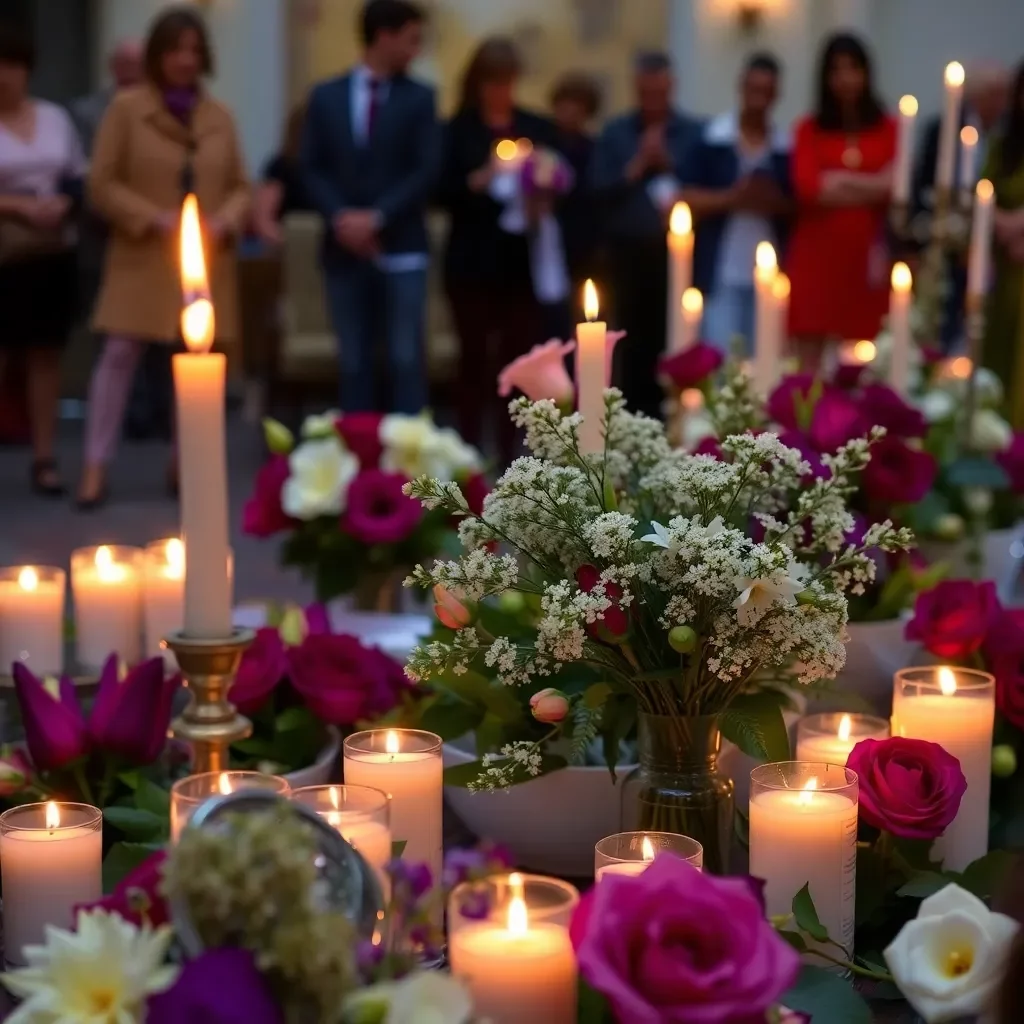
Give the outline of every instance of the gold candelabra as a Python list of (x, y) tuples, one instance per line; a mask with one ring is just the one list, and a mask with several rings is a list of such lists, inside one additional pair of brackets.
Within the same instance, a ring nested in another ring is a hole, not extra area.
[(238, 712), (228, 698), (242, 655), (256, 635), (250, 630), (236, 628), (229, 637), (217, 639), (193, 638), (179, 632), (166, 638), (167, 646), (175, 655), (189, 693), (189, 702), (182, 715), (173, 721), (171, 728), (174, 737), (191, 743), (193, 752), (193, 774), (224, 771), (228, 768), (228, 752), (230, 745), (251, 735), (252, 723)]

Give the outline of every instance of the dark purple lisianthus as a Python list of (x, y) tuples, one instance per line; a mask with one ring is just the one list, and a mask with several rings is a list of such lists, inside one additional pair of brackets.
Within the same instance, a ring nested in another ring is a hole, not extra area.
[(910, 446), (898, 437), (886, 436), (871, 446), (871, 459), (863, 473), (863, 488), (870, 501), (880, 505), (912, 504), (923, 499), (933, 485), (937, 471), (935, 459), (929, 453)]
[(819, 452), (832, 454), (852, 439), (863, 436), (866, 432), (866, 426), (860, 405), (851, 395), (834, 388), (829, 388), (821, 396), (815, 404), (808, 433), (811, 444)]
[(401, 474), (373, 470), (361, 471), (349, 485), (347, 507), (341, 519), (341, 528), (363, 544), (397, 544), (407, 539), (415, 530), (423, 516), (423, 509), (419, 501), (402, 493), (407, 479)]
[(670, 381), (674, 388), (680, 391), (699, 386), (720, 368), (724, 360), (723, 354), (715, 348), (703, 342), (699, 342), (683, 350), (662, 356), (658, 364), (658, 375)]
[(244, 506), (242, 530), (247, 535), (265, 538), (289, 528), (294, 522), (283, 510), (281, 498), (283, 487), (290, 474), (288, 458), (283, 455), (273, 455), (259, 470), (255, 481), (253, 493)]
[(864, 363), (841, 363), (837, 367), (833, 377), (833, 384), (842, 390), (847, 391), (856, 390), (860, 385), (868, 365)]
[(362, 470), (378, 468), (384, 445), (380, 439), (380, 431), (383, 415), (379, 413), (362, 412), (360, 413), (348, 413), (338, 418), (335, 425), (338, 433), (347, 448), (358, 458)]
[(1009, 722), (1018, 729), (1024, 730), (1024, 608), (1004, 611), (993, 626), (985, 640), (983, 648), (987, 666), (996, 679), (996, 701), (1000, 711)]
[(997, 462), (1009, 476), (1011, 490), (1016, 494), (1024, 494), (1024, 432), (1015, 432), (1010, 447), (995, 456)]
[(478, 516), (482, 515), (485, 500), (490, 491), (490, 486), (485, 475), (477, 472), (471, 474), (461, 486), (462, 492), (466, 499), (469, 508), (473, 515)]
[(904, 438), (923, 437), (927, 430), (927, 424), (921, 412), (908, 404), (895, 390), (885, 385), (873, 384), (862, 389), (861, 402), (865, 420), (869, 426), (882, 426), (892, 435)]
[(720, 443), (718, 439), (711, 434), (698, 442), (694, 448), (692, 454), (697, 455), (705, 455), (710, 456), (718, 460), (722, 460), (722, 451)]
[(1002, 610), (993, 581), (976, 582), (969, 580), (947, 580), (917, 595), (913, 616), (905, 627), (905, 638), (921, 644), (931, 653), (940, 658), (950, 660), (963, 660), (979, 650), (1002, 615)]
[(815, 449), (806, 435), (799, 431), (793, 430), (782, 431), (779, 439), (785, 445), (800, 452), (802, 456), (810, 466), (810, 472), (804, 476), (815, 479), (828, 477), (829, 473), (822, 462), (819, 452)]
[(798, 406), (807, 402), (816, 383), (813, 374), (800, 373), (785, 377), (767, 399), (766, 411), (771, 421), (786, 429), (806, 429), (807, 423), (801, 424)]
[(252, 644), (244, 652), (228, 697), (242, 714), (249, 715), (259, 711), (269, 698), (287, 670), (285, 646), (276, 628), (260, 628), (257, 632)]

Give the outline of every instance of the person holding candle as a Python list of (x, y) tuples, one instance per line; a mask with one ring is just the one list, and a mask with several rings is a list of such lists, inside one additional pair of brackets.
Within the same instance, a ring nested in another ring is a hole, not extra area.
[(792, 284), (789, 329), (798, 342), (801, 360), (810, 370), (819, 367), (825, 341), (876, 337), (888, 306), (890, 265), (885, 245), (886, 215), (890, 194), (892, 165), (896, 152), (897, 128), (875, 93), (871, 60), (863, 43), (855, 35), (840, 33), (828, 40), (821, 58), (816, 111), (797, 125), (792, 158), (792, 175), (798, 208), (788, 256), (788, 269)]
[[(179, 340), (182, 293), (176, 256), (179, 215), (184, 193), (195, 191), (203, 218), (219, 342), (229, 342), (237, 332), (237, 298), (235, 241), (248, 215), (249, 193), (241, 150), (232, 114), (203, 88), (202, 79), (213, 71), (213, 55), (205, 24), (193, 8), (173, 7), (158, 16), (148, 36), (145, 55), (146, 81), (141, 87), (121, 91), (112, 102), (98, 134), (89, 179), (89, 197), (97, 212), (109, 221), (111, 232), (102, 287), (94, 317), (94, 328), (107, 336), (90, 385), (85, 447), (85, 465), (78, 493), (78, 508), (89, 511), (102, 505), (107, 497), (106, 472), (116, 446), (136, 366), (147, 343), (174, 344)], [(176, 483), (172, 465), (168, 483)]]
[(740, 109), (711, 120), (685, 162), (683, 198), (690, 205), (696, 220), (694, 284), (707, 296), (702, 338), (725, 353), (738, 335), (743, 338), (746, 353), (752, 350), (754, 330), (754, 260), (757, 243), (768, 240), (779, 251), (787, 232), (787, 217), (793, 208), (789, 197), (789, 137), (771, 124), (771, 112), (777, 100), (781, 68), (774, 56), (765, 53), (752, 55), (745, 63), (739, 82)]

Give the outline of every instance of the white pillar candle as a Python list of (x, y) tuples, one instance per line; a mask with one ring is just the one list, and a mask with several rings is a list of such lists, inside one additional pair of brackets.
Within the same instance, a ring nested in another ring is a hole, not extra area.
[(956, 818), (934, 845), (934, 853), (949, 870), (960, 871), (988, 852), (989, 810), (992, 746), (995, 710), (995, 686), (993, 677), (985, 673), (957, 668), (932, 667), (901, 670), (895, 677), (892, 727), (893, 735), (935, 742), (959, 760), (968, 788), (962, 799)]
[(755, 284), (755, 325), (753, 382), (756, 390), (764, 397), (768, 394), (779, 370), (778, 364), (781, 357), (779, 337), (779, 325), (774, 286), (778, 271), (777, 258), (774, 248), (770, 243), (763, 241), (756, 248), (754, 280)]
[(144, 554), (144, 619), (145, 651), (147, 657), (162, 656), (173, 661), (173, 656), (164, 644), (165, 637), (182, 630), (184, 623), (184, 598), (185, 552), (184, 545), (180, 538), (170, 538), (147, 545)]
[(750, 875), (765, 880), (766, 913), (770, 916), (791, 914), (792, 899), (807, 884), (819, 917), (830, 936), (852, 956), (854, 939), (857, 814), (857, 774), (844, 767), (820, 763), (791, 762), (758, 766), (752, 771), (749, 816), (750, 840)]
[(977, 129), (970, 125), (965, 125), (960, 133), (960, 153), (958, 183), (964, 207), (969, 206), (978, 179), (977, 166), (977, 149), (979, 142), (979, 134)]
[(74, 551), (71, 558), (71, 581), (74, 609), (76, 658), (80, 671), (97, 672), (112, 652), (116, 653), (125, 664), (132, 665), (140, 661), (142, 649), (141, 572), (141, 550), (129, 547), (102, 545), (95, 548), (85, 548)]
[(697, 288), (689, 287), (683, 294), (681, 301), (681, 327), (680, 340), (677, 350), (684, 350), (690, 348), (698, 341), (703, 313), (703, 295)]
[(82, 804), (50, 802), (46, 804), (29, 804), (11, 809), (0, 816), (0, 869), (2, 873), (4, 954), (8, 963), (20, 966), (25, 963), (24, 946), (44, 943), (47, 925), (68, 929), (73, 926), (73, 909), (80, 904), (94, 902), (102, 896), (102, 814), (97, 808)]
[(615, 874), (634, 876), (641, 875), (660, 853), (670, 853), (702, 871), (703, 857), (703, 846), (697, 841), (681, 834), (658, 832), (625, 832), (602, 838), (595, 846), (595, 877), (598, 881), (606, 875)]
[(196, 197), (189, 194), (183, 205), (181, 235), (181, 271), (184, 305), (181, 321), (183, 337), (189, 352), (173, 356), (177, 416), (182, 532), (189, 555), (185, 583), (185, 633), (192, 638), (220, 639), (231, 635), (231, 586), (227, 570), (229, 555), (228, 507), (225, 431), (225, 396), (226, 356), (210, 352), (215, 336), (215, 317), (209, 290)]
[(587, 279), (584, 289), (584, 309), (586, 320), (577, 325), (577, 343), (575, 368), (578, 397), (577, 409), (584, 419), (580, 431), (580, 444), (583, 454), (591, 454), (603, 451), (604, 390), (608, 385), (607, 357), (606, 350), (607, 324), (598, 320), (599, 306), (597, 293), (592, 280)]
[(677, 202), (672, 208), (667, 239), (669, 284), (668, 293), (668, 325), (665, 351), (672, 352), (688, 347), (686, 321), (683, 299), (692, 282), (692, 265), (694, 238), (691, 210), (686, 202)]
[(967, 295), (969, 302), (979, 300), (987, 293), (988, 289), (995, 205), (994, 186), (988, 179), (983, 179), (976, 183), (974, 209), (972, 221), (968, 266)]
[(861, 741), (867, 739), (882, 739), (888, 737), (890, 730), (889, 723), (883, 719), (860, 714), (828, 713), (808, 716), (800, 719), (797, 726), (796, 758), (798, 762), (816, 762), (845, 766), (852, 750)]
[(442, 876), (442, 823), (443, 769), (440, 738), (431, 733), (416, 730), (396, 729), (359, 732), (346, 738), (344, 745), (344, 777), (346, 784), (379, 790), (389, 795), (391, 832), (395, 842), (405, 842), (402, 858), (410, 863), (423, 863), (428, 865), (436, 882)]
[(944, 104), (940, 130), (938, 154), (935, 175), (936, 190), (948, 192), (953, 187), (962, 102), (965, 73), (962, 64), (954, 61), (946, 66), (944, 78), (945, 82)]
[(904, 95), (899, 102), (899, 122), (896, 158), (894, 164), (892, 198), (894, 203), (905, 205), (910, 202), (915, 130), (919, 103), (913, 95)]
[(61, 674), (64, 664), (63, 647), (65, 588), (65, 572), (59, 568), (36, 566), (22, 566), (0, 570), (0, 675), (10, 675), (13, 662), (21, 661), (38, 676)]
[(472, 999), (474, 1019), (486, 1020), (493, 1024), (575, 1024), (577, 1017), (577, 965), (567, 925), (546, 920), (532, 920), (523, 895), (513, 894), (505, 910), (505, 919), (465, 923), (450, 931), (448, 949), (452, 974), (465, 985)]
[(913, 281), (911, 271), (905, 262), (897, 262), (892, 269), (889, 314), (889, 325), (892, 342), (889, 370), (889, 386), (899, 393), (905, 395), (908, 388), (910, 361), (910, 352), (912, 343), (910, 318)]

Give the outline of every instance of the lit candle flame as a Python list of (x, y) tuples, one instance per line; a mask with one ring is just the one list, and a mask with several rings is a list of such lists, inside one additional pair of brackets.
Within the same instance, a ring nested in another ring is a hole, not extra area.
[(510, 161), (516, 158), (518, 151), (517, 143), (513, 140), (509, 139), (502, 139), (496, 145), (495, 152), (498, 159), (502, 161)]
[(38, 573), (34, 567), (25, 567), (20, 570), (18, 577), (18, 582), (19, 586), (22, 590), (31, 592), (37, 590), (39, 583), (39, 578)]
[(671, 211), (669, 225), (671, 233), (676, 236), (680, 236), (689, 235), (692, 231), (692, 215), (689, 205), (685, 202), (676, 202)]
[(755, 253), (755, 275), (758, 280), (764, 282), (769, 282), (773, 280), (778, 270), (777, 256), (774, 247), (767, 241), (758, 242)]
[(516, 152), (519, 156), (526, 157), (532, 153), (534, 147), (532, 141), (528, 138), (522, 137), (515, 142)]
[(650, 862), (654, 860), (655, 854), (655, 850), (649, 836), (644, 836), (641, 845), (642, 858), (644, 862)]
[(983, 203), (987, 203), (992, 201), (994, 194), (994, 187), (992, 182), (987, 179), (982, 179), (977, 183), (976, 190), (977, 199)]
[(583, 302), (585, 318), (589, 323), (597, 320), (599, 313), (599, 304), (597, 291), (592, 279), (588, 278), (585, 283), (583, 294)]
[(858, 340), (853, 347), (853, 353), (855, 360), (859, 363), (864, 364), (872, 362), (875, 358), (877, 354), (877, 348), (873, 340)]
[(180, 579), (184, 578), (185, 562), (185, 551), (183, 541), (179, 538), (172, 538), (167, 541), (165, 553), (168, 574), (171, 578)]
[(915, 96), (907, 94), (901, 97), (899, 101), (899, 112), (906, 117), (913, 117), (917, 115), (919, 107), (918, 101)]
[(946, 65), (944, 77), (947, 86), (957, 88), (963, 86), (965, 79), (965, 71), (963, 65), (956, 60)]
[(779, 272), (776, 275), (772, 284), (772, 293), (774, 298), (779, 302), (788, 301), (791, 290), (791, 283), (789, 277), (784, 273)]
[(901, 261), (894, 264), (891, 275), (891, 281), (892, 289), (898, 293), (905, 294), (911, 291), (913, 281), (911, 271), (909, 267), (906, 263)]
[(219, 792), (223, 795), (228, 795), (233, 792), (232, 785), (230, 780), (226, 773), (221, 773), (218, 780), (218, 786)]
[(526, 904), (522, 897), (517, 896), (512, 898), (509, 904), (507, 928), (511, 935), (522, 936), (528, 934), (528, 918)]
[(949, 667), (941, 667), (938, 672), (939, 686), (943, 695), (948, 696), (954, 695), (957, 691), (957, 682), (954, 672)]
[(973, 364), (971, 359), (966, 356), (960, 356), (952, 359), (948, 366), (948, 371), (951, 376), (956, 379), (965, 380), (969, 378), (973, 370)]
[(970, 125), (963, 127), (960, 133), (961, 142), (965, 147), (972, 148), (978, 144), (979, 140), (979, 134), (976, 128)]
[(683, 311), (694, 316), (702, 314), (704, 304), (702, 293), (697, 289), (693, 287), (689, 287), (683, 293), (681, 302)]
[(190, 193), (183, 202), (180, 232), (180, 259), (181, 281), (185, 305), (181, 315), (182, 336), (189, 351), (196, 353), (208, 352), (213, 343), (215, 328), (214, 308), (210, 296), (197, 198)]
[(336, 810), (340, 810), (340, 797), (338, 789), (336, 786), (331, 786), (329, 790), (329, 797), (332, 807)]
[(111, 548), (106, 545), (99, 546), (94, 557), (94, 562), (99, 580), (104, 583), (111, 583), (125, 579), (126, 571), (124, 567), (115, 563)]
[(56, 803), (52, 801), (48, 801), (45, 806), (45, 824), (47, 829), (54, 830), (60, 826), (60, 813)]
[(113, 558), (111, 550), (108, 546), (104, 545), (97, 549), (94, 560), (96, 568), (101, 571), (112, 568), (113, 564)]
[(803, 805), (810, 805), (813, 799), (813, 793), (818, 787), (818, 783), (817, 779), (813, 778), (807, 781), (800, 793), (799, 802)]
[(837, 736), (840, 741), (849, 741), (852, 729), (852, 722), (849, 714), (844, 714), (841, 719), (837, 732)]
[(386, 733), (385, 746), (385, 751), (390, 754), (397, 754), (400, 749), (399, 739), (396, 731), (390, 730)]

